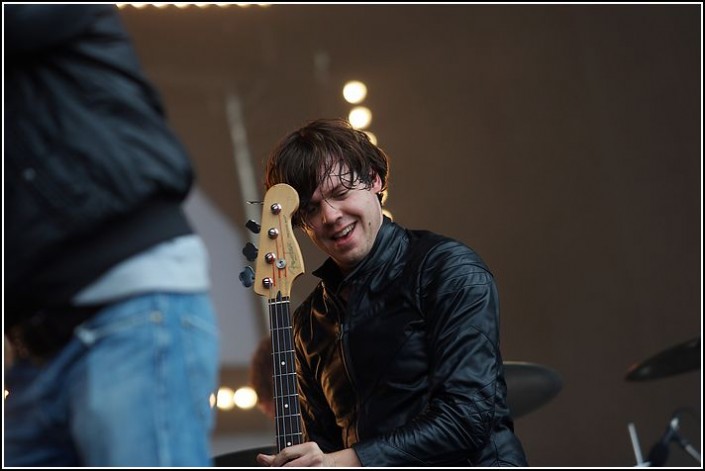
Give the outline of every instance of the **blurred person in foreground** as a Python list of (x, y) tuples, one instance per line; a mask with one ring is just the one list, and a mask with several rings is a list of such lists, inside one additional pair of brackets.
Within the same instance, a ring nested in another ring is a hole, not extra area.
[(166, 122), (160, 98), (142, 71), (114, 4), (68, 5), (3, 5), (5, 58), (4, 95), (5, 301), (4, 333), (12, 348), (13, 362), (5, 376), (4, 465), (37, 467), (210, 466), (210, 438), (214, 417), (209, 400), (217, 385), (218, 341), (215, 315), (210, 301), (206, 249), (186, 219), (181, 206), (193, 183), (193, 171), (187, 153)]
[(481, 258), (465, 244), (428, 231), (408, 230), (383, 215), (382, 203), (389, 171), (388, 158), (382, 150), (371, 143), (365, 133), (352, 128), (345, 120), (317, 120), (287, 135), (269, 156), (266, 169), (265, 186), (287, 183), (299, 192), (300, 206), (292, 219), (329, 258), (313, 274), (322, 280), (292, 316), (294, 340), (305, 443), (284, 448), (278, 455), (259, 455), (260, 464), (275, 466), (372, 466), (376, 467), (423, 466), (526, 466), (526, 459), (508, 410), (499, 337), (499, 300), (494, 278)]

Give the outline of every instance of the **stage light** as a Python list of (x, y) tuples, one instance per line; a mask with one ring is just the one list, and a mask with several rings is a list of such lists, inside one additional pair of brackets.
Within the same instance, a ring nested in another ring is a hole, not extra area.
[(352, 104), (357, 104), (362, 102), (365, 98), (367, 94), (367, 88), (365, 84), (359, 81), (349, 81), (344, 85), (343, 90), (343, 95), (346, 101)]
[(358, 129), (363, 129), (367, 128), (370, 124), (372, 119), (372, 113), (367, 107), (359, 106), (352, 109), (348, 115), (348, 119), (353, 128)]
[(249, 386), (244, 386), (246, 387), (241, 387), (236, 390), (233, 397), (235, 405), (241, 409), (251, 409), (256, 405), (258, 397), (256, 392)]

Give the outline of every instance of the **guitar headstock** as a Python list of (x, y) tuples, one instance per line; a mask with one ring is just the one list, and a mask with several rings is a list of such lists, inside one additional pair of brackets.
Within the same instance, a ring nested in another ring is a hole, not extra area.
[(298, 208), (299, 204), (299, 196), (294, 188), (286, 184), (278, 184), (271, 187), (267, 192), (264, 199), (260, 234), (259, 239), (259, 248), (257, 252), (254, 279), (254, 291), (258, 294), (273, 300), (279, 292), (282, 297), (290, 296), (292, 284), (296, 277), (304, 273), (304, 265), (300, 249), (293, 232), (291, 217)]

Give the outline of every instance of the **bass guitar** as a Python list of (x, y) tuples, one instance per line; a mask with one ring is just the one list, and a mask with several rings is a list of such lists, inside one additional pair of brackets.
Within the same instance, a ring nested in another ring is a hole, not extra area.
[(240, 275), (241, 282), (247, 287), (254, 286), (254, 291), (267, 299), (271, 338), (273, 393), (275, 416), (275, 446), (254, 448), (219, 455), (214, 458), (214, 467), (248, 467), (259, 466), (255, 459), (258, 453), (274, 454), (289, 446), (302, 443), (303, 435), (302, 423), (299, 403), (290, 307), (291, 286), (296, 278), (305, 272), (300, 249), (294, 235), (291, 220), (292, 214), (299, 208), (299, 195), (290, 185), (278, 184), (271, 187), (265, 195), (261, 225), (249, 220), (247, 227), (259, 234), (259, 249), (249, 242), (243, 251), (248, 260), (256, 262), (254, 271), (248, 266)]
[(303, 432), (299, 403), (290, 307), (291, 287), (295, 278), (304, 273), (303, 258), (293, 232), (291, 216), (298, 209), (299, 201), (298, 193), (290, 185), (278, 184), (271, 187), (265, 195), (254, 281), (254, 291), (267, 299), (272, 348), (276, 443), (277, 452), (289, 446), (302, 443)]

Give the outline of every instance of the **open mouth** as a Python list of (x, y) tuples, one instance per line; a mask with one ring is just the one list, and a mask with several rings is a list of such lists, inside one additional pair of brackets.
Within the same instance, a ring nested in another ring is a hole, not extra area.
[(355, 223), (354, 223), (347, 226), (343, 229), (342, 230), (337, 232), (333, 235), (332, 235), (331, 239), (337, 242), (346, 240), (350, 235), (353, 231), (355, 227)]

